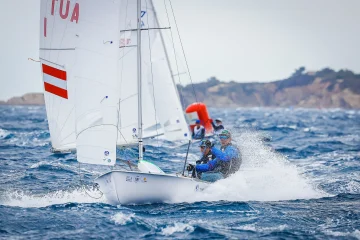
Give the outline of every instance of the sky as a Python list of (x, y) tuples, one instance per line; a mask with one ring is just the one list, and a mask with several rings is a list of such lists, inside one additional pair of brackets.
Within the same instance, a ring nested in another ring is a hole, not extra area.
[[(330, 67), (336, 70), (347, 69), (360, 73), (360, 67), (359, 61), (360, 55), (360, 0), (197, 0), (171, 0), (185, 52), (193, 82), (202, 82), (213, 76), (223, 81), (252, 82), (265, 82), (283, 79), (291, 75), (299, 66), (304, 66), (310, 71)], [(40, 14), (39, 0), (0, 0), (0, 25), (1, 33), (0, 44), (1, 48), (0, 67), (1, 74), (0, 81), (0, 100), (6, 100), (14, 96), (19, 96), (28, 92), (42, 92), (43, 88), (40, 72), (40, 64), (27, 59), (29, 58), (38, 59)], [(168, 26), (164, 4), (164, 0), (154, 0), (162, 26)], [(175, 43), (176, 54), (181, 62), (179, 72), (187, 71), (182, 56), (182, 51), (178, 40)], [(182, 74), (179, 82), (187, 85), (190, 81), (186, 74)], [(174, 22), (170, 21), (174, 37), (178, 39)], [(163, 30), (167, 40), (171, 40), (169, 30)], [(169, 0), (166, 0), (168, 11), (170, 12)], [(173, 63), (173, 71), (177, 71)]]

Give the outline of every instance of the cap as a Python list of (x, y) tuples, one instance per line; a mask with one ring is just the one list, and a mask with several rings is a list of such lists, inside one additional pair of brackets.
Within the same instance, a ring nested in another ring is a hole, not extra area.
[(215, 121), (219, 121), (222, 122), (222, 119), (220, 118), (216, 118)]
[(200, 124), (200, 120), (196, 120), (195, 124), (196, 122), (196, 124)]
[(199, 144), (199, 147), (206, 147), (206, 142), (205, 144), (206, 140), (201, 140)]
[(219, 135), (220, 139), (227, 139), (231, 137), (231, 132), (228, 130), (224, 129), (224, 131), (223, 129)]
[(212, 147), (213, 145), (211, 141), (212, 140), (206, 139), (204, 139), (200, 141), (199, 146), (200, 147), (208, 147), (210, 146), (206, 146), (206, 142), (207, 143), (209, 144), (209, 142)]

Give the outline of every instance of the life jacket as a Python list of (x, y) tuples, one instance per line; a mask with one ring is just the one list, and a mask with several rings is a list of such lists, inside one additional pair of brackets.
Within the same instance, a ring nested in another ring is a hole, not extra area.
[(198, 129), (197, 126), (195, 126), (193, 130), (194, 132), (194, 138), (196, 139), (200, 139), (202, 136), (202, 129), (204, 129), (203, 125), (202, 127), (201, 125)]
[(216, 168), (216, 170), (222, 173), (224, 177), (225, 178), (226, 178), (230, 175), (236, 172), (240, 169), (241, 163), (242, 163), (241, 154), (238, 148), (230, 143), (229, 144), (225, 146), (221, 146), (220, 150), (223, 152), (230, 146), (237, 149), (238, 155), (236, 158), (231, 159), (231, 160), (226, 162), (224, 161), (218, 161)]
[(214, 159), (217, 157), (213, 154), (212, 153), (210, 149), (209, 152), (205, 155), (203, 155), (201, 159), (197, 161), (196, 160), (196, 164), (205, 164), (209, 162), (209, 161)]

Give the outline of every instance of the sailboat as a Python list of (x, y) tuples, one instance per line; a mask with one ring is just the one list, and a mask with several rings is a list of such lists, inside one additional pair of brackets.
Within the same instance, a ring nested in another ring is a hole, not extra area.
[(110, 204), (150, 203), (170, 201), (185, 192), (198, 191), (205, 188), (208, 183), (194, 178), (186, 177), (182, 174), (166, 174), (158, 166), (145, 160), (143, 154), (143, 139), (161, 135), (167, 140), (173, 141), (177, 140), (190, 141), (190, 135), (171, 70), (162, 34), (165, 29), (160, 27), (152, 1), (142, 0), (41, 0), (40, 39), (40, 58), (44, 84), (44, 93), (53, 153), (76, 151), (77, 161), (81, 163), (111, 166), (116, 164), (116, 151), (118, 146), (124, 147), (138, 145), (139, 153), (136, 166), (129, 165), (130, 169), (112, 170), (94, 179)]

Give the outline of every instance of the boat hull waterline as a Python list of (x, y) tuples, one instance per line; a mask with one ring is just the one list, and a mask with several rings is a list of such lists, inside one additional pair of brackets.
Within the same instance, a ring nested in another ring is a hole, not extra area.
[(93, 181), (100, 185), (100, 190), (105, 196), (109, 204), (116, 205), (120, 204), (124, 205), (131, 204), (145, 204), (156, 203), (173, 202), (187, 195), (201, 191), (207, 187), (209, 183), (200, 180), (179, 175), (161, 174), (157, 174), (129, 171), (115, 170), (100, 176)]

